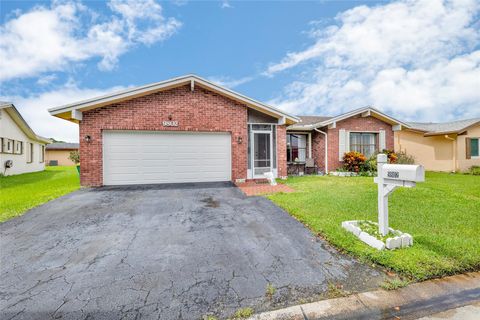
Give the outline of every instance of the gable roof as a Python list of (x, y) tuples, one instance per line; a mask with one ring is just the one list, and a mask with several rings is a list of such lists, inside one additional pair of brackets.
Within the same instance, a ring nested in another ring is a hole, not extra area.
[(46, 149), (49, 150), (75, 150), (79, 149), (79, 143), (68, 143), (60, 142), (57, 142), (47, 145)]
[(33, 131), (25, 120), (13, 104), (14, 103), (8, 102), (0, 101), (0, 109), (5, 110), (20, 129), (24, 132), (26, 136), (35, 141), (47, 144), (53, 142), (49, 139), (44, 137), (39, 136)]
[(313, 125), (321, 122), (326, 121), (332, 118), (333, 117), (323, 116), (300, 116), (298, 117), (302, 120), (299, 123), (295, 124), (295, 126), (300, 127), (304, 127)]
[(260, 102), (224, 87), (213, 83), (196, 75), (191, 74), (163, 81), (142, 86), (128, 89), (74, 103), (48, 109), (50, 114), (70, 121), (77, 122), (70, 114), (75, 111), (84, 111), (93, 109), (142, 96), (169, 89), (190, 84), (193, 90), (196, 85), (212, 91), (244, 104), (251, 108), (279, 119), (285, 119), (285, 123), (292, 124), (301, 120), (297, 117), (284, 112), (269, 105)]
[(316, 128), (324, 127), (357, 115), (373, 116), (385, 122), (407, 128), (410, 126), (406, 123), (391, 117), (375, 108), (370, 106), (366, 106), (368, 107), (359, 108), (339, 115), (334, 117), (310, 116), (301, 116), (302, 121), (305, 117), (305, 122), (301, 122), (290, 126), (286, 129), (291, 130), (312, 130)]
[(452, 133), (461, 134), (469, 127), (476, 124), (480, 124), (480, 118), (472, 118), (474, 119), (459, 120), (450, 122), (440, 123), (429, 123), (413, 122), (409, 122), (410, 129), (425, 132), (425, 136), (434, 135), (447, 134)]

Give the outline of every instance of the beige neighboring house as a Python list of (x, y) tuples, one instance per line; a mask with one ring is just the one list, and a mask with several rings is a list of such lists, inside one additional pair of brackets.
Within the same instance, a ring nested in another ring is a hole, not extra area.
[[(4, 175), (11, 175), (39, 171), (45, 170), (45, 146), (51, 142), (51, 140), (39, 136), (32, 130), (12, 103), (0, 101), (0, 173)], [(11, 167), (7, 166), (11, 163)]]
[(57, 142), (47, 145), (46, 150), (46, 161), (47, 165), (52, 166), (71, 166), (76, 164), (69, 159), (70, 152), (74, 151), (78, 151), (79, 147), (79, 143), (72, 143)]
[(479, 142), (480, 136), (480, 117), (475, 119), (463, 120), (445, 123), (418, 123), (414, 122), (408, 123), (409, 127), (395, 133), (395, 150), (404, 152), (415, 157), (416, 163), (424, 165), (426, 170), (451, 172), (456, 171), (466, 171), (472, 166), (480, 166)]

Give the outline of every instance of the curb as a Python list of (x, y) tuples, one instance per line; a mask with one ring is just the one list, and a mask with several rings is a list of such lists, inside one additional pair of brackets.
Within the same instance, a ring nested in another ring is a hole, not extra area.
[(406, 287), (392, 291), (378, 290), (355, 294), (347, 297), (325, 300), (262, 313), (252, 316), (250, 320), (284, 320), (288, 319), (297, 320), (330, 319), (413, 319), (480, 301), (480, 271), (465, 274), (436, 279), (410, 285)]

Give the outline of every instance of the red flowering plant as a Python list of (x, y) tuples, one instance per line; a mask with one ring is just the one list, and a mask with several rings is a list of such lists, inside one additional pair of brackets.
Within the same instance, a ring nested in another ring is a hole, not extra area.
[(398, 157), (396, 153), (393, 150), (383, 149), (381, 153), (382, 153), (386, 154), (388, 159), (388, 163), (392, 163), (392, 164), (397, 162)]
[(350, 172), (354, 172), (358, 173), (363, 167), (367, 159), (366, 158), (362, 153), (351, 151), (352, 152), (345, 153), (343, 157), (344, 165), (344, 169)]

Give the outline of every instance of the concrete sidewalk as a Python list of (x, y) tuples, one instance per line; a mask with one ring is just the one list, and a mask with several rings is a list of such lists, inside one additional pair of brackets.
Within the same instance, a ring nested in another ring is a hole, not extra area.
[(336, 319), (415, 319), (452, 309), (480, 302), (480, 272), (465, 274), (427, 281), (410, 285), (404, 288), (392, 291), (379, 290), (355, 294), (348, 297), (326, 300), (263, 313), (253, 316), (251, 320), (294, 319), (292, 320)]

